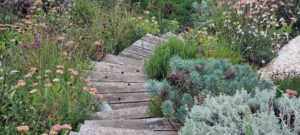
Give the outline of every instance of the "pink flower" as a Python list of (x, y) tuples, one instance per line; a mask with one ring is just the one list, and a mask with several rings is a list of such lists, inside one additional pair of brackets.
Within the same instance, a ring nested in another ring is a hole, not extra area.
[(271, 7), (277, 9), (279, 7), (275, 4), (271, 5)]
[(269, 10), (268, 5), (267, 5), (263, 6), (264, 11), (265, 10), (268, 10), (268, 8)]
[(258, 0), (252, 0), (253, 5), (254, 4), (258, 3)]
[(84, 91), (88, 91), (88, 88), (87, 87), (83, 87), (83, 88)]
[(36, 0), (34, 4), (35, 5), (41, 4), (42, 5), (43, 4), (41, 0)]
[(39, 84), (37, 83), (33, 83), (33, 86), (37, 86)]
[(66, 52), (65, 50), (62, 54), (65, 56), (69, 55), (68, 54), (67, 50)]
[(36, 10), (39, 11), (41, 11), (41, 8), (37, 8)]
[(90, 88), (91, 93), (92, 92), (96, 92), (98, 90), (95, 88)]
[(95, 94), (96, 98), (100, 99), (104, 98), (103, 94), (96, 94), (96, 96)]
[(54, 6), (54, 8), (52, 8), (52, 12), (55, 13), (57, 12), (57, 10)]
[(36, 90), (38, 89), (34, 89), (28, 92), (31, 94), (32, 94), (38, 91)]
[(44, 133), (41, 135), (48, 135), (50, 134)]
[(19, 80), (17, 86), (25, 86), (26, 85), (24, 81), (25, 80)]
[(60, 80), (58, 78), (54, 78), (53, 81), (54, 82), (58, 82)]
[(59, 69), (61, 69), (65, 67), (62, 65), (59, 65), (55, 66)]
[(12, 39), (9, 41), (15, 43), (16, 41), (16, 39)]
[(45, 73), (51, 73), (52, 71), (48, 69), (49, 70), (45, 70)]
[(48, 0), (48, 2), (54, 2), (54, 0)]
[(76, 43), (74, 41), (69, 41), (65, 44), (68, 45), (66, 46), (73, 45)]
[(65, 72), (61, 70), (56, 70), (56, 73), (61, 74), (63, 74)]
[(297, 95), (298, 94), (297, 91), (289, 89), (286, 89), (286, 92), (292, 95)]
[(69, 68), (69, 69), (67, 70), (71, 72), (75, 70), (71, 68)]
[(282, 6), (284, 6), (286, 4), (282, 1), (281, 1), (278, 3)]
[(246, 3), (246, 0), (240, 0), (238, 3), (238, 4), (243, 5), (247, 4)]
[(52, 125), (52, 130), (57, 132), (61, 130), (62, 130), (62, 126), (58, 124), (57, 124), (53, 126)]
[(43, 85), (46, 87), (51, 87), (53, 85), (51, 83), (47, 83)]
[(233, 5), (232, 8), (235, 9), (239, 9), (240, 7), (236, 5)]
[(51, 130), (50, 133), (50, 135), (56, 135), (58, 133), (55, 131)]
[(25, 76), (23, 77), (28, 78), (32, 77), (33, 74), (31, 73), (26, 74)]
[(70, 125), (66, 124), (62, 125), (62, 128), (65, 129), (71, 130), (72, 128)]
[(29, 126), (25, 125), (23, 126), (18, 126), (17, 129), (19, 132), (26, 131), (30, 130), (29, 129)]
[(65, 40), (65, 37), (61, 36), (60, 36), (57, 38), (58, 42), (63, 42), (61, 41)]
[(97, 41), (95, 41), (95, 44), (98, 46), (102, 45), (101, 44), (101, 42)]
[(34, 71), (38, 71), (38, 68), (34, 67), (30, 67), (32, 68), (29, 70), (36, 72)]
[(84, 82), (87, 83), (90, 81), (86, 78), (85, 80), (84, 78)]
[(77, 76), (78, 74), (78, 72), (74, 70), (72, 72), (73, 75)]

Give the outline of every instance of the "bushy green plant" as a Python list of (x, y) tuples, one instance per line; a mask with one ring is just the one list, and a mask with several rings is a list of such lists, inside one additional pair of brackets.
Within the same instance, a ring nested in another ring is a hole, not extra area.
[(196, 105), (192, 108), (188, 118), (181, 129), (179, 133), (181, 135), (189, 135), (212, 134), (241, 135), (241, 134), (254, 135), (268, 134), (277, 135), (284, 135), (291, 134), (295, 135), (300, 133), (300, 121), (299, 112), (300, 108), (298, 99), (294, 98), (289, 99), (287, 95), (278, 99), (275, 98), (275, 90), (266, 91), (268, 90), (257, 90), (254, 97), (248, 94), (246, 90), (242, 90), (237, 92), (234, 96), (223, 95), (216, 97), (208, 95), (204, 103)]
[(265, 80), (260, 81), (249, 65), (232, 65), (228, 60), (222, 59), (208, 59), (208, 62), (204, 59), (188, 60), (184, 60), (177, 56), (171, 57), (170, 64), (169, 63), (172, 73), (172, 74), (165, 79), (160, 82), (155, 80), (151, 80), (147, 83), (146, 88), (147, 92), (153, 97), (158, 96), (164, 101), (162, 104), (162, 111), (165, 117), (169, 117), (174, 119), (182, 123), (184, 122), (187, 115), (188, 110), (193, 106), (194, 102), (194, 97), (200, 101), (205, 94), (210, 94), (216, 96), (222, 94), (230, 95), (234, 95), (238, 90), (244, 89), (253, 96), (255, 93), (257, 88), (262, 89), (271, 89), (271, 83)]
[(170, 38), (168, 41), (158, 45), (155, 49), (155, 53), (151, 54), (150, 59), (145, 62), (144, 67), (145, 71), (149, 76), (150, 78), (154, 79), (154, 78), (159, 80), (167, 76), (169, 69), (169, 60), (173, 55), (177, 55), (185, 59), (191, 58), (195, 58), (197, 53), (197, 48), (194, 46), (187, 44), (185, 44), (182, 40), (175, 38)]
[(282, 16), (276, 13), (279, 11), (289, 11), (289, 7), (287, 3), (282, 5), (282, 1), (254, 1), (253, 3), (249, 1), (237, 0), (225, 2), (220, 0), (214, 1), (203, 1), (203, 2), (198, 8), (204, 7), (208, 7), (210, 9), (205, 12), (199, 12), (200, 18), (196, 24), (196, 26), (200, 28), (205, 27), (209, 27), (209, 32), (218, 35), (218, 39), (222, 39), (228, 43), (225, 44), (233, 48), (240, 50), (246, 60), (251, 63), (254, 63), (261, 66), (267, 63), (276, 56), (276, 53), (280, 47), (286, 43), (291, 38), (290, 34), (293, 30), (292, 28), (295, 23), (295, 14), (292, 14), (286, 19)]
[(280, 90), (277, 91), (277, 95), (275, 96), (279, 97), (282, 96), (282, 92), (286, 92), (287, 89), (294, 90), (298, 93), (297, 94), (296, 96), (299, 97), (300, 89), (300, 76), (288, 76), (287, 78), (283, 79), (273, 79), (273, 82)]

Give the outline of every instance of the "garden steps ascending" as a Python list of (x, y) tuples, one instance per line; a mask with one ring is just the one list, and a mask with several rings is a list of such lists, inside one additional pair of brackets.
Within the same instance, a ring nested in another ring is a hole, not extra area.
[(111, 55), (107, 55), (102, 62), (93, 62), (91, 67), (89, 80), (91, 85), (97, 88), (99, 94), (103, 94), (105, 98), (102, 100), (108, 102), (112, 109), (112, 111), (104, 111), (98, 112), (93, 115), (98, 120), (86, 120), (81, 127), (79, 132), (71, 132), (71, 135), (176, 135), (177, 131), (166, 118), (150, 118), (148, 110), (148, 102), (150, 101), (150, 97), (145, 90), (145, 83), (150, 79), (147, 75), (143, 73), (143, 60), (147, 60), (154, 51), (157, 45), (165, 41), (170, 37), (177, 35), (169, 33), (159, 37), (148, 34), (143, 37), (124, 50), (117, 56)]

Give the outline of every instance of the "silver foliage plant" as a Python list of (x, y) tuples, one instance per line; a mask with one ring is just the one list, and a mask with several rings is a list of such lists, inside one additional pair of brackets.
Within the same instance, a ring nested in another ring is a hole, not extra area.
[(238, 92), (233, 96), (223, 95), (223, 94), (217, 97), (209, 96), (206, 99), (204, 104), (198, 104), (194, 106), (189, 114), (189, 118), (187, 119), (179, 133), (181, 135), (216, 135), (220, 134), (225, 135), (291, 135), (289, 134), (295, 135), (300, 134), (300, 100), (296, 98), (290, 98), (286, 95), (276, 99), (275, 96), (276, 90), (268, 91), (263, 91), (257, 90), (255, 96), (253, 97), (244, 90)]

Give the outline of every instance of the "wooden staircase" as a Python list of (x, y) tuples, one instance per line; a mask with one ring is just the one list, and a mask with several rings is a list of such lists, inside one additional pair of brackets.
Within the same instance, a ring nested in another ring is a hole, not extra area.
[(71, 135), (176, 135), (177, 131), (169, 122), (166, 118), (150, 118), (147, 105), (150, 100), (150, 96), (146, 92), (144, 87), (149, 78), (143, 72), (143, 62), (141, 61), (148, 59), (153, 52), (156, 46), (160, 43), (167, 40), (170, 37), (175, 35), (171, 33), (167, 33), (161, 37), (154, 36), (150, 34), (146, 35), (121, 52), (118, 56), (110, 55), (108, 54), (102, 62), (94, 62), (90, 77), (89, 78), (91, 85), (95, 85), (99, 93), (103, 94), (105, 98), (103, 100), (107, 101), (113, 110), (105, 112), (96, 112), (95, 115), (99, 120), (86, 120), (80, 129), (80, 132), (71, 132)]

